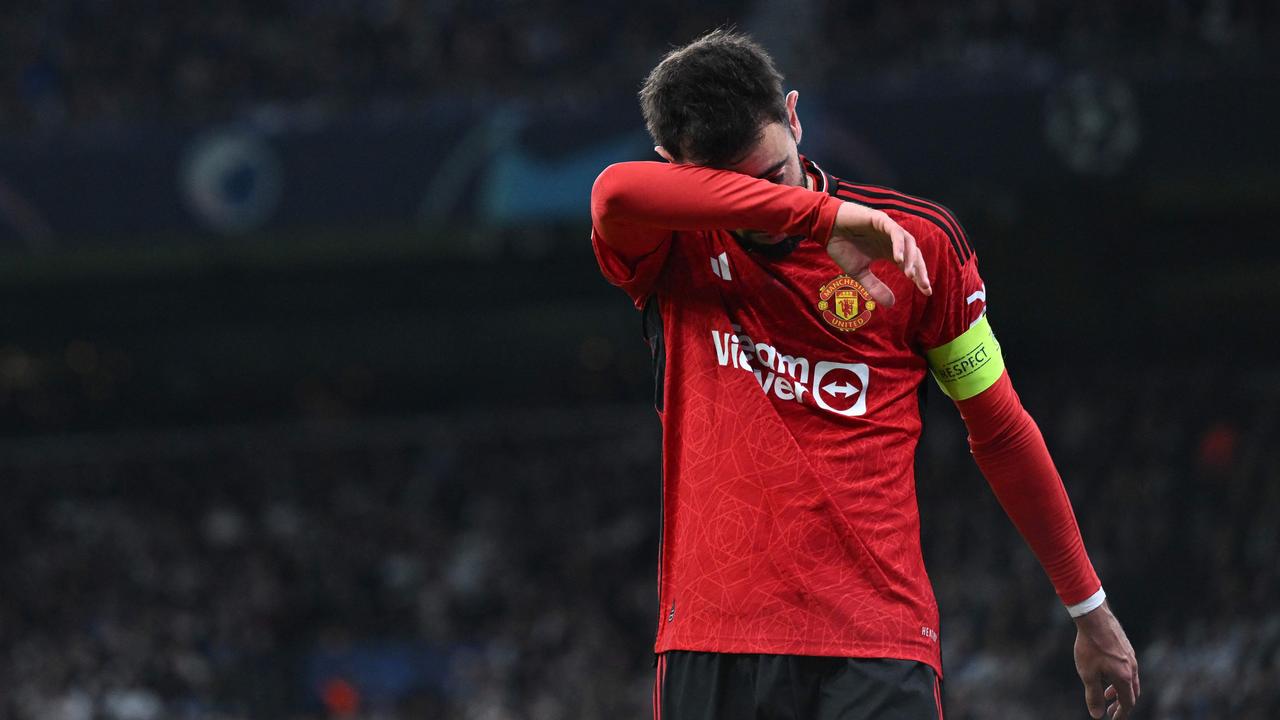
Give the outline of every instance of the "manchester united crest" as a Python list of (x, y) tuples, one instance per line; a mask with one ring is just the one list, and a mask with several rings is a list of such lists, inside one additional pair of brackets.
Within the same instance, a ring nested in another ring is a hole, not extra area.
[(867, 323), (876, 307), (876, 303), (862, 285), (846, 274), (842, 274), (819, 288), (817, 308), (826, 322), (837, 329), (847, 332), (855, 331)]

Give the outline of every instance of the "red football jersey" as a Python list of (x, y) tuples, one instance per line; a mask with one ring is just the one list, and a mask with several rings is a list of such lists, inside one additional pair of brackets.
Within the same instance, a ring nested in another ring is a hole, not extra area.
[(625, 257), (604, 239), (597, 207), (592, 240), (602, 272), (649, 314), (661, 385), (657, 399), (663, 428), (664, 512), (659, 577), (659, 625), (655, 649), (893, 658), (924, 661), (941, 674), (937, 607), (922, 559), (914, 477), (914, 455), (921, 428), (918, 394), (928, 370), (924, 351), (950, 343), (983, 317), (986, 295), (972, 248), (952, 214), (937, 204), (880, 188), (843, 183), (805, 160), (812, 188), (786, 194), (787, 212), (743, 198), (741, 203), (792, 233), (829, 231), (840, 199), (881, 208), (915, 237), (926, 261), (935, 292), (925, 297), (893, 264), (879, 260), (872, 268), (897, 296), (894, 306), (879, 306), (861, 285), (843, 273), (817, 241), (784, 242), (790, 252), (746, 246), (730, 230), (682, 230), (679, 221), (668, 226), (669, 237), (643, 257)]

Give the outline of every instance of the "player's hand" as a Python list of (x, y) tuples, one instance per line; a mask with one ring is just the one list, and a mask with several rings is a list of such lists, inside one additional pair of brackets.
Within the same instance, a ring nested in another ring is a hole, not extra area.
[(1086, 704), (1091, 717), (1099, 719), (1105, 716), (1113, 720), (1122, 720), (1130, 715), (1140, 694), (1139, 674), (1135, 653), (1125, 633), (1106, 603), (1096, 609), (1075, 619), (1078, 631), (1074, 651), (1077, 670), (1084, 685)]
[(925, 295), (930, 295), (932, 291), (924, 259), (913, 237), (884, 212), (846, 201), (839, 209), (832, 236), (827, 245), (828, 254), (842, 270), (860, 283), (878, 303), (887, 307), (896, 301), (891, 289), (870, 271), (872, 260), (891, 259)]

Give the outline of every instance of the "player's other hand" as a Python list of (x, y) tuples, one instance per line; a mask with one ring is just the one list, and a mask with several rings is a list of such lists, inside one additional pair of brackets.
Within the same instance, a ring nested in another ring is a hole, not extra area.
[(884, 212), (846, 201), (840, 207), (827, 249), (830, 256), (842, 270), (860, 283), (878, 303), (887, 306), (894, 304), (895, 296), (891, 289), (870, 271), (872, 260), (890, 259), (912, 280), (922, 293), (929, 296), (932, 291), (925, 262), (914, 238)]
[(1096, 609), (1075, 619), (1078, 631), (1074, 651), (1077, 670), (1084, 685), (1086, 705), (1091, 716), (1096, 719), (1106, 717), (1112, 720), (1122, 720), (1129, 717), (1140, 694), (1139, 674), (1135, 653), (1125, 633), (1106, 603)]

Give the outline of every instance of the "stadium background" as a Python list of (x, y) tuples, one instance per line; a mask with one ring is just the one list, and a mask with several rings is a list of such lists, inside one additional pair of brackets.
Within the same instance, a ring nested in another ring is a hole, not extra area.
[[(835, 173), (943, 200), (962, 217), (981, 257), (993, 316), (1023, 399), (1044, 429), (1077, 507), (1086, 541), (1143, 664), (1141, 718), (1280, 718), (1280, 389), (1273, 366), (1280, 308), (1280, 63), (1280, 14), (1272, 2), (1243, 0), (738, 3), (342, 0), (12, 0), (0, 21), (0, 718), (56, 720), (183, 718), (616, 718), (649, 716), (660, 441), (637, 313), (597, 273), (587, 240), (589, 184), (607, 162), (651, 157), (633, 93), (665, 48), (732, 21), (769, 45), (800, 97), (806, 152)], [(1072, 625), (966, 455), (963, 426), (935, 391), (919, 455), (925, 553), (942, 607), (949, 718), (1085, 717), (1071, 659)]]

